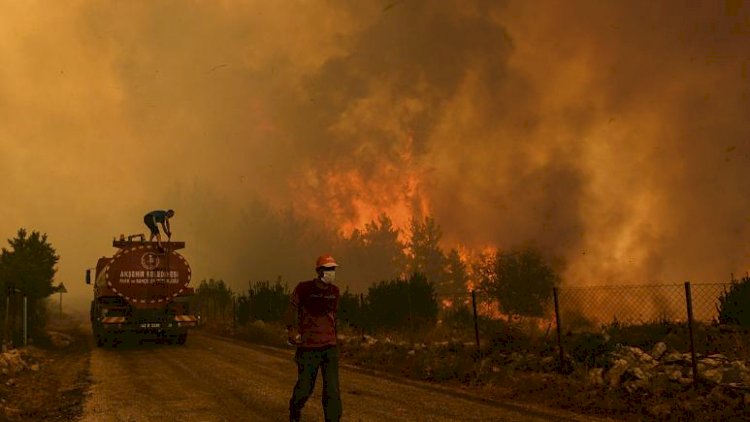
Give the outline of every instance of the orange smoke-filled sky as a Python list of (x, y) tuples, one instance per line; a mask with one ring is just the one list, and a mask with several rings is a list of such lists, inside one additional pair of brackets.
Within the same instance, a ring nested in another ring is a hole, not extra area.
[(222, 278), (238, 289), (251, 279), (306, 277), (319, 250), (311, 250), (303, 263), (299, 251), (288, 251), (262, 217), (264, 210), (289, 210), (309, 222), (349, 231), (386, 212), (403, 228), (412, 215), (432, 214), (443, 229), (445, 246), (506, 248), (532, 242), (565, 261), (564, 280), (571, 284), (698, 282), (723, 281), (750, 268), (750, 115), (748, 67), (750, 60), (750, 2), (746, 1), (430, 1), (191, 1), (74, 1), (62, 7), (54, 2), (0, 0), (0, 238), (11, 238), (20, 227), (46, 232), (61, 257), (56, 281), (65, 283), (75, 304), (90, 295), (82, 274), (99, 256), (112, 254), (111, 239), (117, 235), (143, 232), (142, 214), (153, 209), (174, 208), (173, 231), (183, 241), (196, 278)]

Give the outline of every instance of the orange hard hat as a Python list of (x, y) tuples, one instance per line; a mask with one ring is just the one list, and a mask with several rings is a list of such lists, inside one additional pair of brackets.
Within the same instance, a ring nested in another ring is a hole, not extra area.
[(338, 265), (334, 259), (331, 255), (322, 255), (317, 258), (316, 263), (316, 269), (319, 268), (323, 267), (328, 268), (334, 268), (338, 266)]

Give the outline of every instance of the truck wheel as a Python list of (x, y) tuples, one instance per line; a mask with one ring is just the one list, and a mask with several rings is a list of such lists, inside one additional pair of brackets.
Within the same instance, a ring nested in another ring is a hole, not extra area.
[(176, 343), (179, 345), (183, 345), (186, 343), (187, 337), (187, 333), (181, 333), (177, 338)]
[(108, 341), (108, 337), (105, 334), (101, 333), (97, 333), (95, 337), (96, 337), (96, 341), (97, 347), (104, 347)]
[(118, 338), (117, 334), (112, 334), (110, 338), (109, 337), (110, 346), (113, 348), (117, 348), (126, 341), (127, 337), (123, 338), (121, 333), (119, 337)]

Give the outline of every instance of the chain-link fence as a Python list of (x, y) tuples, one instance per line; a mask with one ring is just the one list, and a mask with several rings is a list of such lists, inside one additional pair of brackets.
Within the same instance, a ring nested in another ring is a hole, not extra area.
[[(477, 289), (476, 290), (437, 296), (437, 301), (440, 306), (436, 330), (426, 329), (424, 334), (434, 340), (472, 342), (479, 349), (502, 346), (501, 348), (522, 349), (532, 343), (539, 345), (549, 342), (554, 342), (555, 338), (554, 308), (552, 304), (552, 292), (550, 292), (547, 311), (540, 315), (532, 316), (511, 315), (502, 311), (503, 308), (496, 296), (485, 290)], [(515, 342), (520, 344), (508, 344)]]
[[(603, 286), (583, 287), (566, 287), (557, 289), (561, 328), (565, 331), (576, 332), (598, 330), (604, 325), (615, 323), (630, 325), (652, 323), (681, 323), (688, 320), (687, 293), (685, 284), (668, 285)], [(706, 323), (717, 320), (719, 299), (722, 293), (726, 291), (731, 284), (725, 283), (713, 284), (690, 284), (693, 320)]]
[[(664, 323), (678, 324), (687, 322), (688, 313), (686, 284), (681, 284), (663, 285), (600, 286), (582, 287), (564, 287), (556, 289), (557, 300), (553, 301), (553, 292), (550, 292), (545, 314), (533, 317), (504, 314), (497, 298), (483, 290), (476, 290), (436, 296), (438, 308), (437, 324), (450, 323), (466, 323), (467, 337), (474, 337), (473, 327), (475, 315), (478, 329), (489, 331), (500, 322), (510, 323), (519, 322), (545, 329), (557, 329), (556, 318), (561, 322), (560, 330), (565, 333), (598, 332), (608, 325), (630, 325)], [(690, 284), (693, 321), (710, 324), (718, 319), (719, 298), (730, 288), (731, 283), (714, 283), (710, 284)], [(366, 294), (352, 294), (345, 292), (339, 306), (339, 318), (364, 328), (375, 325), (371, 320), (368, 324), (366, 309), (369, 300)], [(288, 299), (288, 291), (277, 295), (280, 299), (267, 303), (256, 304), (240, 300), (237, 305), (243, 324), (249, 317), (242, 312), (247, 311), (251, 320), (260, 318), (256, 313), (269, 307), (279, 311), (275, 318), (261, 318), (266, 321), (277, 320)], [(413, 299), (404, 301), (404, 307), (418, 307)], [(398, 309), (407, 316), (413, 313), (411, 309)], [(403, 329), (409, 329), (409, 324), (403, 324)]]
[(601, 325), (616, 322), (634, 324), (657, 320), (685, 318), (684, 291), (682, 285), (670, 285), (666, 286), (604, 286), (573, 288), (558, 288), (558, 307), (557, 312), (560, 316), (561, 328), (568, 331), (590, 331), (598, 329)]
[(589, 342), (588, 347), (596, 346), (596, 340), (592, 340), (591, 334), (599, 335), (603, 342), (615, 337), (615, 342), (627, 345), (652, 346), (658, 342), (667, 342), (669, 347), (690, 353), (694, 378), (698, 378), (697, 355), (716, 353), (736, 355), (740, 358), (745, 358), (742, 343), (733, 328), (720, 324), (727, 317), (722, 306), (733, 283), (692, 284), (687, 281), (683, 284), (668, 285), (608, 286), (555, 288), (554, 293), (558, 344), (561, 362), (566, 348), (580, 347), (582, 337)]
[[(392, 337), (400, 332), (409, 343), (462, 342), (466, 345), (473, 345), (482, 353), (509, 349), (522, 351), (525, 346), (559, 354), (560, 363), (566, 359), (565, 353), (583, 339), (616, 337), (611, 342), (630, 346), (649, 347), (666, 340), (671, 348), (693, 354), (734, 353), (731, 343), (720, 341), (722, 327), (718, 323), (722, 296), (731, 289), (732, 283), (567, 287), (554, 288), (547, 296), (541, 295), (545, 306), (532, 308), (543, 311), (537, 316), (508, 315), (496, 296), (484, 290), (464, 291), (434, 296), (419, 294), (408, 283), (401, 286), (391, 286), (397, 294), (388, 297), (387, 303), (375, 301), (369, 294), (344, 292), (339, 303), (339, 328), (349, 327), (348, 335)], [(278, 301), (258, 303), (243, 302), (232, 306), (232, 319), (242, 325), (261, 316), (257, 313), (269, 307), (282, 309), (288, 300), (288, 291), (277, 291)], [(435, 307), (427, 306), (427, 302), (437, 302)], [(279, 314), (271, 318), (261, 318), (277, 321)]]
[[(682, 283), (684, 284), (574, 287), (557, 288), (552, 292), (548, 314), (535, 317), (521, 317), (503, 314), (497, 298), (479, 290), (462, 295), (437, 298), (445, 308), (441, 315), (444, 321), (454, 323), (469, 312), (473, 321), (473, 333), (477, 346), (508, 337), (501, 331), (522, 328), (526, 335), (548, 341), (555, 338), (561, 361), (565, 358), (566, 349), (576, 347), (582, 340), (592, 342), (592, 335), (597, 336), (604, 342), (614, 337), (612, 341), (626, 345), (649, 347), (658, 342), (667, 341), (672, 348), (686, 352), (702, 355), (713, 353), (737, 354), (737, 335), (733, 336), (734, 329), (719, 323), (722, 302), (733, 283), (710, 283), (702, 284)], [(471, 324), (463, 323), (464, 330), (468, 330)]]

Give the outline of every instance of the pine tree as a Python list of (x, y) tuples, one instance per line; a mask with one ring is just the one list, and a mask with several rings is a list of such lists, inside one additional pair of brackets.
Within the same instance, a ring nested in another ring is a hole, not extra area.
[(18, 230), (17, 237), (8, 240), (11, 249), (3, 248), (0, 254), (0, 307), (5, 311), (6, 298), (8, 294), (26, 296), (28, 301), (29, 333), (33, 339), (43, 331), (46, 317), (43, 299), (54, 293), (53, 281), (59, 256), (47, 239), (47, 235), (33, 230), (30, 235), (22, 228)]
[(422, 220), (414, 218), (411, 221), (411, 235), (407, 244), (410, 255), (409, 273), (422, 273), (435, 287), (437, 295), (442, 298), (450, 295), (451, 291), (448, 283), (449, 279), (446, 269), (448, 262), (446, 257), (439, 243), (442, 237), (442, 230), (432, 217), (427, 216)]

